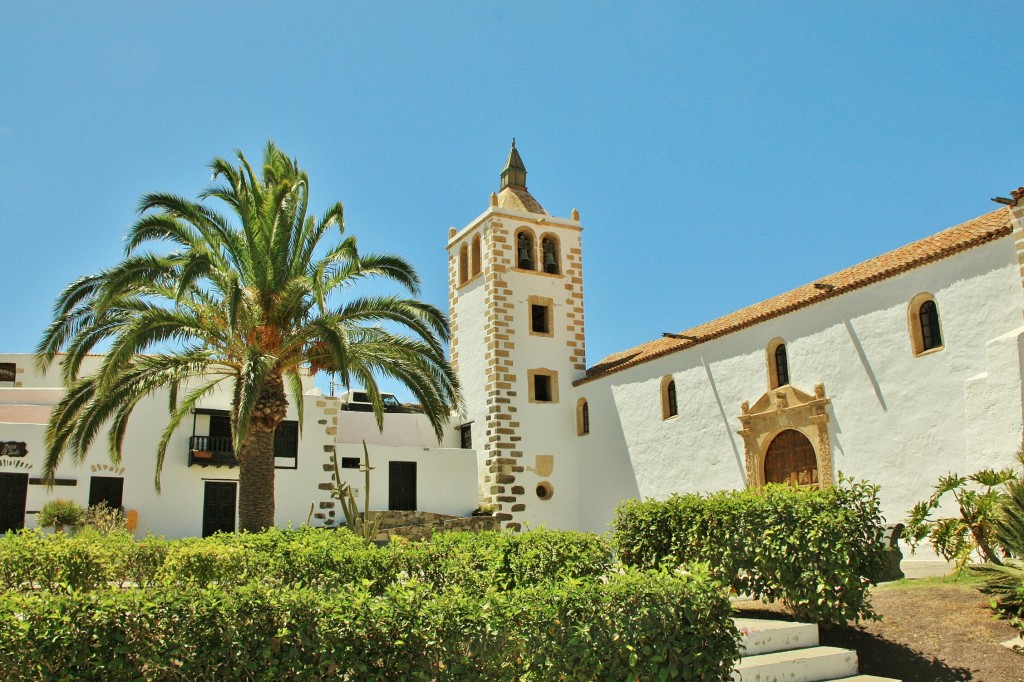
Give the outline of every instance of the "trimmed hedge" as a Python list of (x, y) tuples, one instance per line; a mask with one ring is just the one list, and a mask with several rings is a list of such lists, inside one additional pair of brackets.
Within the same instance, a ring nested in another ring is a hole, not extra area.
[(614, 539), (624, 564), (648, 568), (677, 563), (708, 562), (715, 576), (736, 591), (769, 601), (782, 600), (798, 617), (818, 622), (840, 623), (850, 620), (877, 618), (866, 597), (886, 562), (877, 486), (841, 479), (839, 485), (820, 489), (800, 489), (771, 485), (759, 490), (721, 492), (704, 497), (697, 495), (677, 495), (663, 501), (631, 501), (621, 504), (616, 513)]
[(518, 534), (499, 532), (437, 534), (431, 541), (415, 543), (395, 542), (383, 547), (368, 546), (347, 530), (305, 528), (297, 530), (271, 530), (261, 533), (224, 534), (202, 539), (192, 538), (169, 542), (152, 536), (137, 542), (128, 534), (70, 536), (27, 530), (0, 538), (0, 580), (5, 589), (20, 591), (43, 589), (51, 591), (90, 590), (112, 585), (173, 585), (179, 587), (235, 587), (257, 582), (289, 587), (331, 590), (350, 584), (370, 583), (375, 595), (400, 578), (414, 577), (440, 590), (456, 586), (479, 593), (491, 588), (508, 589), (576, 578), (592, 578), (603, 575), (612, 565), (612, 546), (607, 539), (593, 534), (536, 530)]
[(393, 582), (377, 597), (366, 586), (352, 584), (329, 593), (257, 583), (230, 589), (171, 587), (60, 593), (7, 594), (0, 598), (0, 669), (9, 680), (180, 679), (296, 680), (329, 678), (371, 680), (527, 680), (562, 679), (727, 680), (740, 651), (727, 597), (707, 569), (698, 566), (692, 573), (646, 572), (626, 568), (598, 580), (576, 580), (477, 594), (455, 587), (440, 592), (416, 579)]

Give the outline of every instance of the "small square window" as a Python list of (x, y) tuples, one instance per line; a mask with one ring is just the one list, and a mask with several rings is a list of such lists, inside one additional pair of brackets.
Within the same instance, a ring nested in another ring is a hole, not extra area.
[(360, 466), (360, 459), (357, 457), (342, 457), (341, 462), (341, 468), (352, 469), (358, 469)]
[(539, 368), (527, 370), (527, 383), (530, 403), (559, 403), (558, 372), (549, 369)]

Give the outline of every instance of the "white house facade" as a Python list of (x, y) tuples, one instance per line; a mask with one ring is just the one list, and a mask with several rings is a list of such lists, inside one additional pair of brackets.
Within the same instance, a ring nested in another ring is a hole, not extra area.
[[(915, 502), (928, 496), (939, 475), (1010, 465), (1024, 430), (1024, 187), (993, 212), (705, 324), (655, 339), (588, 365), (585, 352), (582, 224), (575, 208), (567, 219), (549, 215), (526, 188), (526, 167), (513, 143), (499, 186), (484, 212), (460, 230), (450, 229), (447, 240), (452, 363), (462, 381), (465, 408), (453, 417), (440, 444), (423, 415), (401, 411), (386, 414), (382, 432), (367, 412), (343, 409), (342, 400), (322, 395), (307, 376), (302, 407), (292, 405), (278, 440), (277, 524), (337, 525), (343, 522), (330, 494), (337, 454), (341, 476), (363, 495), (363, 474), (355, 468), (366, 441), (373, 467), (371, 509), (414, 509), (466, 517), (480, 504), (490, 504), (505, 528), (532, 526), (605, 531), (622, 499), (760, 486), (768, 482), (828, 486), (842, 474), (879, 483), (884, 515), (898, 522)], [(34, 524), (33, 512), (55, 496), (86, 503), (102, 499), (132, 511), (137, 534), (149, 531), (175, 537), (235, 528), (237, 469), (225, 443), (227, 396), (215, 396), (174, 434), (162, 472), (162, 493), (154, 492), (155, 443), (167, 419), (167, 397), (159, 394), (138, 405), (128, 430), (124, 461), (112, 466), (101, 437), (83, 464), (62, 463), (52, 490), (40, 481), (45, 424), (62, 391), (57, 377), (36, 374), (31, 355), (0, 355), (0, 530)], [(297, 430), (298, 410), (303, 409), (303, 431)]]

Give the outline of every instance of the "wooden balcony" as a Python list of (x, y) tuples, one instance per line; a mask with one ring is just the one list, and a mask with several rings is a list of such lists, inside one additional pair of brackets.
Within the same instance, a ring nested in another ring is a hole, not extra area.
[(238, 463), (233, 450), (232, 439), (228, 437), (216, 437), (194, 435), (190, 437), (188, 466), (220, 466), (237, 467)]

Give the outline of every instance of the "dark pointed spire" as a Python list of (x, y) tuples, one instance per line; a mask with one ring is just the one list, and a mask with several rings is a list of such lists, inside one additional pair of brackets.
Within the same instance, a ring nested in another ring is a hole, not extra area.
[(501, 180), (500, 188), (515, 187), (526, 188), (526, 168), (516, 148), (515, 138), (513, 136), (511, 149), (504, 168), (500, 176)]

